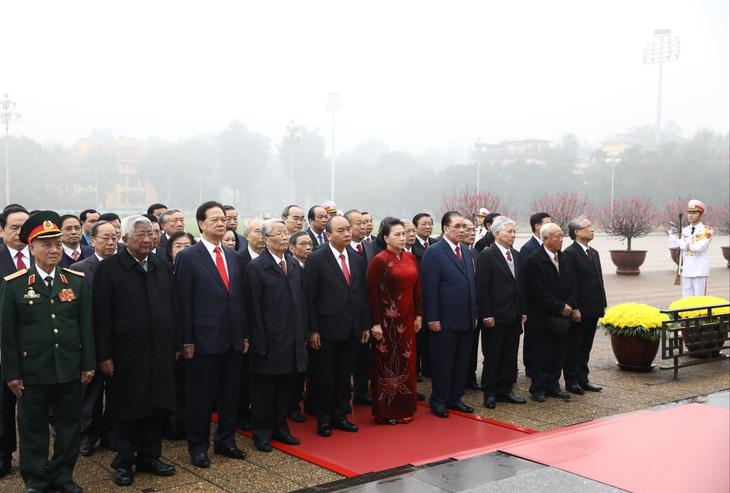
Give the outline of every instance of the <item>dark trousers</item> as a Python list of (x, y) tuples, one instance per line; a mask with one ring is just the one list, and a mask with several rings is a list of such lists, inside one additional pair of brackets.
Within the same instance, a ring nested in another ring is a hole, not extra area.
[(430, 377), (430, 349), (429, 345), (430, 329), (429, 331), (426, 325), (416, 334), (417, 354), (417, 371), (424, 376)]
[(305, 390), (306, 378), (306, 372), (298, 372), (295, 378), (295, 382), (290, 402), (289, 411), (301, 410), (299, 404), (302, 399)]
[(251, 414), (251, 379), (248, 354), (244, 354), (242, 360), (240, 384), (238, 403), (238, 408), (237, 421), (240, 423), (250, 418)]
[[(17, 449), (15, 408), (16, 404), (16, 398), (5, 382), (0, 382), (0, 450), (1, 460), (7, 453), (7, 460), (10, 461), (10, 455)], [(0, 375), (2, 370), (0, 364)]]
[(191, 456), (207, 452), (210, 445), (210, 431), (211, 415), (215, 403), (218, 414), (218, 422), (214, 439), (214, 450), (223, 450), (235, 447), (235, 439), (241, 369), (243, 353), (230, 348), (226, 353), (209, 355), (196, 353), (192, 359), (187, 360), (186, 433), (188, 444), (188, 450)]
[(306, 375), (306, 396), (303, 407), (304, 412), (311, 414), (316, 414), (317, 402), (317, 387), (316, 380), (317, 380), (319, 356), (320, 351), (312, 349), (310, 346), (307, 346), (308, 360)]
[[(79, 455), (80, 439), (80, 419), (81, 385), (78, 379), (66, 383), (46, 385), (25, 385), (22, 396), (18, 401), (18, 429), (20, 441), (20, 471), (27, 488), (46, 488), (50, 485), (59, 485), (73, 480), (73, 470)], [(55, 433), (53, 457), (48, 461), (50, 434), (48, 423), (48, 412), (51, 399), (55, 402)]]
[(566, 386), (577, 384), (585, 384), (589, 382), (588, 376), (589, 372), (588, 363), (595, 335), (598, 318), (591, 319), (585, 319), (577, 323), (573, 322), (568, 335), (566, 355), (563, 372)]
[(354, 398), (367, 398), (370, 394), (369, 384), (370, 378), (370, 367), (371, 361), (370, 348), (370, 344), (359, 344), (357, 355), (355, 361), (355, 367), (353, 373), (353, 378)]
[(532, 358), (531, 368), (532, 382), (529, 390), (531, 394), (538, 392), (555, 392), (560, 391), (560, 385), (559, 381), (564, 362), (567, 343), (567, 336), (556, 336), (547, 332), (537, 331), (533, 331), (532, 336), (534, 347)]
[(163, 416), (163, 411), (155, 411), (151, 416), (132, 420), (113, 420), (113, 440), (118, 453), (110, 466), (115, 469), (120, 468), (130, 470), (134, 464), (138, 465), (147, 463), (161, 456), (161, 435)]
[(482, 333), (482, 352), (484, 359), (481, 384), (483, 388), (485, 396), (503, 395), (511, 392), (514, 380), (514, 373), (517, 362), (520, 335), (522, 332), (521, 323), (514, 323), (510, 324), (498, 324), (490, 328), (484, 327)]
[(81, 443), (87, 443), (90, 448), (100, 439), (104, 442), (110, 442), (112, 431), (112, 421), (104, 410), (104, 393), (106, 377), (98, 368), (92, 380), (92, 381), (82, 389), (81, 414)]
[(318, 425), (330, 424), (334, 421), (345, 421), (351, 396), (350, 387), (350, 377), (353, 372), (354, 362), (360, 346), (359, 341), (353, 339), (341, 340), (334, 340), (322, 339), (317, 360), (317, 381), (316, 410)]
[(486, 329), (480, 321), (473, 333), (472, 345), (467, 376), (467, 385), (477, 383), (477, 377), (478, 353), (480, 337), (483, 341), (483, 331)]
[(529, 319), (525, 326), (523, 341), (523, 363), (525, 370), (525, 372), (531, 376), (532, 350), (532, 330), (529, 324)]
[(297, 373), (280, 375), (261, 375), (251, 374), (251, 413), (252, 435), (255, 442), (269, 441), (272, 437), (279, 437), (291, 434), (286, 419), (290, 409), (291, 401), (291, 396), (294, 390), (297, 377)]
[(472, 329), (459, 331), (447, 330), (442, 329), (438, 332), (433, 332), (429, 335), (431, 368), (432, 392), (428, 402), (433, 406), (447, 406), (458, 402), (463, 394), (466, 383), (473, 333)]

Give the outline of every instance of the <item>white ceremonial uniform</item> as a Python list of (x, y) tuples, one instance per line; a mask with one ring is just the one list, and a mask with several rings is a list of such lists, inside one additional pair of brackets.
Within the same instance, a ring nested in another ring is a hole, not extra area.
[(682, 238), (678, 240), (676, 246), (680, 248), (682, 255), (682, 271), (681, 269), (683, 297), (694, 296), (706, 296), (707, 277), (709, 276), (709, 262), (707, 256), (707, 252), (713, 233), (713, 229), (699, 221), (696, 226), (687, 226), (682, 229)]

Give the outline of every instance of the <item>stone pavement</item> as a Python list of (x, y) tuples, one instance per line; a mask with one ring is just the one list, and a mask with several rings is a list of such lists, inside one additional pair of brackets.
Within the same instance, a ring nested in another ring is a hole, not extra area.
[[(482, 405), (482, 393), (470, 389), (463, 400), (476, 409), (476, 415), (536, 430), (545, 430), (652, 407), (686, 399), (694, 399), (730, 388), (730, 362), (726, 360), (679, 369), (679, 380), (673, 380), (672, 371), (655, 369), (652, 373), (629, 373), (617, 369), (608, 337), (599, 332), (592, 352), (591, 381), (603, 386), (603, 392), (575, 396), (568, 402), (552, 399), (544, 403), (529, 401), (526, 406), (499, 404), (495, 410), (487, 410)], [(146, 474), (138, 474), (132, 487), (118, 487), (111, 482), (113, 471), (109, 466), (114, 454), (98, 447), (92, 457), (80, 457), (76, 470), (75, 480), (89, 492), (147, 492), (160, 491), (174, 493), (197, 492), (279, 492), (292, 491), (340, 480), (342, 476), (277, 450), (270, 453), (256, 451), (250, 438), (238, 436), (238, 446), (249, 454), (245, 461), (237, 461), (212, 455), (212, 466), (206, 470), (191, 466), (184, 441), (163, 442), (163, 459), (177, 467), (177, 474), (167, 478), (159, 478)], [(601, 255), (609, 306), (625, 302), (646, 303), (665, 310), (672, 301), (681, 297), (681, 289), (674, 285), (673, 263), (668, 256), (666, 235), (655, 234), (633, 241), (633, 249), (645, 249), (649, 252), (640, 277), (617, 276), (610, 260), (609, 249), (623, 249), (620, 242), (598, 235), (592, 244)], [(728, 245), (728, 236), (714, 237), (710, 252), (711, 272), (708, 285), (708, 295), (730, 299), (730, 272), (720, 251), (720, 245)], [(0, 492), (25, 491), (18, 472), (16, 452), (13, 472), (0, 481)], [(524, 376), (520, 355), (520, 375), (514, 391), (518, 395), (528, 397), (529, 382)], [(430, 393), (430, 382), (426, 379), (419, 387), (421, 392)], [(520, 234), (515, 244), (521, 246), (528, 237)], [(660, 351), (655, 362), (662, 364)], [(564, 247), (570, 244), (567, 238)], [(309, 421), (315, 426), (313, 417)], [(351, 439), (357, 440), (357, 433)]]

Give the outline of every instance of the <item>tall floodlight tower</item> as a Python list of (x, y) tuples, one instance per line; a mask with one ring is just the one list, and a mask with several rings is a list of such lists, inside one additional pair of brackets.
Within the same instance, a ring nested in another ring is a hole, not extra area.
[(10, 188), (9, 183), (10, 183), (9, 162), (9, 125), (13, 118), (19, 119), (22, 114), (12, 111), (18, 102), (9, 98), (9, 94), (5, 92), (1, 101), (0, 99), (0, 105), (2, 109), (0, 112), (0, 118), (5, 128), (5, 190), (6, 198), (5, 205), (10, 204), (10, 199), (9, 192)]
[(338, 92), (331, 92), (328, 97), (327, 104), (327, 110), (332, 112), (332, 139), (331, 162), (331, 190), (329, 199), (333, 201), (335, 200), (335, 112), (341, 108), (341, 99)]
[(680, 42), (677, 36), (671, 37), (671, 29), (662, 29), (654, 31), (654, 39), (646, 43), (643, 53), (643, 58), (644, 64), (659, 64), (658, 100), (657, 105), (657, 114), (655, 144), (658, 145), (661, 139), (661, 111), (662, 89), (662, 81), (663, 63), (679, 59), (680, 49)]

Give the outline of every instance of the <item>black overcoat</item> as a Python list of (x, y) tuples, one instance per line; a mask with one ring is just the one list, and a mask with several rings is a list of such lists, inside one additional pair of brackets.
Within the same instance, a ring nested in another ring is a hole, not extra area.
[(272, 375), (290, 374), (306, 371), (307, 355), (305, 343), (308, 337), (306, 307), (304, 298), (302, 269), (297, 260), (285, 255), (287, 276), (268, 250), (264, 249), (259, 256), (247, 265), (245, 271), (244, 292), (247, 305), (246, 310), (251, 345), (249, 351), (251, 374)]
[(149, 416), (156, 410), (175, 410), (174, 377), (175, 352), (182, 349), (177, 294), (171, 265), (155, 255), (148, 255), (147, 272), (126, 249), (100, 262), (96, 269), (93, 284), (93, 318), (98, 362), (112, 358), (114, 366), (114, 376), (107, 381), (108, 408), (113, 419), (138, 419)]

